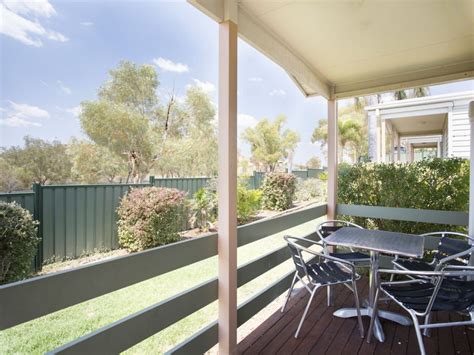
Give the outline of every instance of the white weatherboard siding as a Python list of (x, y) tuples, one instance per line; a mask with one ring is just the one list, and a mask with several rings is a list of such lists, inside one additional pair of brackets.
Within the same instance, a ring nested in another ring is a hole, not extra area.
[[(377, 117), (378, 121), (386, 122), (386, 127), (391, 126), (395, 133), (399, 135), (407, 145), (408, 156), (414, 148), (428, 147), (433, 146), (433, 137), (441, 137), (439, 157), (457, 157), (469, 159), (470, 155), (470, 125), (468, 115), (468, 107), (469, 101), (474, 100), (474, 92), (464, 92), (460, 93), (432, 96), (390, 102), (366, 107), (368, 117)], [(382, 128), (378, 122), (377, 126), (378, 132), (374, 139), (369, 140), (369, 152), (373, 150), (372, 143), (376, 147), (381, 144), (380, 140), (383, 135)], [(376, 161), (384, 161), (378, 153)]]
[(449, 135), (448, 141), (450, 141), (451, 146), (451, 150), (450, 157), (456, 157), (469, 158), (470, 152), (470, 124), (466, 105), (457, 109), (454, 107), (452, 112), (448, 115), (448, 118), (451, 122), (451, 127), (452, 129)]

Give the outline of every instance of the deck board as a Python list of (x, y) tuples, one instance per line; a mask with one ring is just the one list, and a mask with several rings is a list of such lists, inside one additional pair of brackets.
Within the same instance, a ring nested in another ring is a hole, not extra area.
[[(335, 310), (342, 307), (352, 307), (354, 303), (352, 294), (345, 286), (335, 286), (333, 290), (334, 300), (334, 306), (326, 307), (326, 292), (325, 288), (316, 294), (298, 339), (293, 337), (310, 294), (303, 290), (293, 295), (284, 313), (276, 311), (238, 344), (238, 354), (346, 354), (351, 355), (390, 354), (411, 355), (419, 354), (418, 345), (415, 332), (413, 327), (405, 327), (386, 320), (381, 320), (386, 338), (385, 343), (380, 343), (375, 340), (370, 344), (360, 337), (356, 318), (343, 319), (332, 316)], [(431, 334), (429, 338), (423, 337), (427, 354), (474, 354), (474, 331), (465, 327), (431, 329)], [(461, 315), (444, 312), (439, 312), (433, 314), (433, 321), (458, 321), (462, 319)], [(361, 300), (366, 297), (368, 289), (368, 281), (364, 279), (359, 282)], [(393, 311), (402, 311), (392, 302), (387, 304), (382, 302), (379, 307)], [(364, 316), (363, 320), (366, 334), (369, 324), (369, 318)]]

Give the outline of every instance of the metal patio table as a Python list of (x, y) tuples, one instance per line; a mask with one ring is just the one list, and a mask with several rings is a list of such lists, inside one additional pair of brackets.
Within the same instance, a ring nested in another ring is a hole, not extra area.
[[(361, 310), (363, 316), (371, 316), (377, 287), (376, 273), (379, 267), (379, 253), (417, 258), (422, 258), (424, 250), (424, 238), (420, 236), (416, 235), (376, 230), (370, 230), (351, 227), (344, 227), (329, 235), (326, 239), (327, 243), (334, 246), (338, 246), (350, 248), (362, 249), (370, 251), (371, 265), (369, 275), (369, 295), (368, 300), (364, 300)], [(378, 310), (378, 316), (407, 326), (412, 324), (409, 318), (396, 313), (383, 310)], [(345, 318), (356, 317), (357, 313), (355, 308), (342, 308), (333, 313), (335, 316)], [(382, 343), (385, 339), (384, 333), (378, 317), (375, 322), (374, 333), (375, 337)]]

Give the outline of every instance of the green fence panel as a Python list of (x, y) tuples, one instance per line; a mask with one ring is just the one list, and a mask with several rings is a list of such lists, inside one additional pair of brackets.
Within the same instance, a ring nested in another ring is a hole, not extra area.
[(4, 193), (0, 194), (0, 201), (5, 202), (16, 202), (24, 208), (31, 212), (33, 215), (34, 213), (34, 206), (35, 202), (34, 193), (33, 191), (26, 191), (24, 192), (20, 192)]

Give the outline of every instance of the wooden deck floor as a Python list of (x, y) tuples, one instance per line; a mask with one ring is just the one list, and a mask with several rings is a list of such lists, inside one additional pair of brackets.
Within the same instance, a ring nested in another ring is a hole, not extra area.
[[(308, 293), (303, 290), (295, 295), (288, 305), (284, 314), (278, 311), (274, 313), (238, 344), (238, 354), (349, 354), (420, 354), (414, 328), (401, 326), (389, 321), (381, 320), (386, 338), (383, 344), (374, 339), (371, 344), (360, 338), (356, 324), (356, 318), (344, 319), (335, 317), (331, 314), (337, 309), (344, 306), (353, 307), (353, 295), (345, 286), (336, 286), (334, 290), (334, 307), (326, 307), (326, 293), (325, 288), (315, 296), (312, 306), (303, 326), (298, 339), (293, 338), (295, 331), (308, 299)], [(474, 354), (474, 331), (464, 327), (451, 327), (431, 330), (431, 338), (425, 338), (425, 347), (428, 354)], [(452, 313), (438, 312), (434, 317), (434, 321), (460, 320), (462, 316)], [(366, 297), (368, 289), (368, 282), (364, 278), (359, 285), (361, 299)], [(380, 307), (403, 313), (392, 303)], [(369, 325), (369, 317), (363, 317), (366, 333)]]

